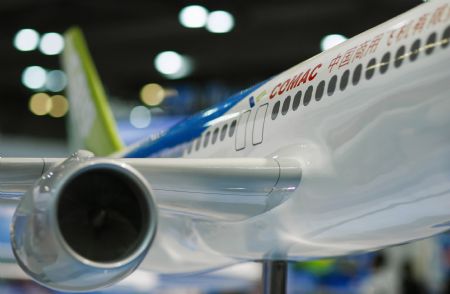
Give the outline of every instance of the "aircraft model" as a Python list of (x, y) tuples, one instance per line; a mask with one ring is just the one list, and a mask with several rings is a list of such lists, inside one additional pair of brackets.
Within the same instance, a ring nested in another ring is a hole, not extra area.
[(51, 288), (75, 291), (84, 291), (113, 284), (138, 268), (166, 274), (206, 271), (244, 261), (265, 261), (268, 281), (267, 291), (283, 291), (283, 262), (337, 256), (374, 250), (431, 236), (449, 230), (450, 223), (450, 0), (437, 0), (424, 4), (281, 73), (183, 121), (158, 138), (150, 138), (127, 148), (122, 148), (104, 93), (80, 32), (76, 28), (68, 31), (64, 63), (70, 80), (69, 95), (71, 101), (72, 137), (85, 149), (66, 159), (39, 158), (35, 159), (1, 158), (1, 198), (19, 200), (11, 227), (12, 247), (18, 264), (36, 281)]

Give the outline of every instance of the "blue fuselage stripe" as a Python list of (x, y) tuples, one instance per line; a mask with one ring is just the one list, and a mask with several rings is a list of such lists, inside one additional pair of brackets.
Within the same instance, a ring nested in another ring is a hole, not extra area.
[(209, 127), (208, 123), (227, 113), (231, 108), (254, 91), (263, 85), (267, 81), (264, 81), (252, 87), (235, 94), (224, 102), (199, 113), (192, 116), (179, 123), (170, 129), (162, 136), (157, 139), (153, 139), (149, 138), (142, 141), (125, 152), (123, 157), (128, 158), (142, 158), (149, 157), (167, 148), (172, 148), (184, 143), (189, 142), (201, 136), (201, 134)]

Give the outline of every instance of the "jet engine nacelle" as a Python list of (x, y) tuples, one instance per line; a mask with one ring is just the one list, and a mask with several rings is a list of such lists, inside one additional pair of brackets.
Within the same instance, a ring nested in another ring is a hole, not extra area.
[(11, 230), (12, 247), (18, 263), (26, 273), (45, 286), (59, 290), (74, 291), (85, 291), (107, 286), (114, 283), (132, 273), (144, 258), (156, 234), (157, 212), (149, 185), (143, 177), (131, 166), (108, 159), (93, 158), (89, 152), (79, 152), (45, 173), (26, 194), (21, 201), (15, 213)]

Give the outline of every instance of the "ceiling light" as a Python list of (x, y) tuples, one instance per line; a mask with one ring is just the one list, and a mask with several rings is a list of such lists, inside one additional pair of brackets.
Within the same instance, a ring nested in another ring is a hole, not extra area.
[(201, 6), (197, 5), (192, 5), (184, 8), (180, 11), (179, 16), (179, 20), (181, 24), (185, 27), (190, 28), (197, 28), (204, 27), (206, 24), (208, 16), (208, 12), (207, 9)]
[(229, 12), (223, 11), (214, 11), (209, 14), (206, 26), (207, 30), (213, 33), (226, 33), (232, 30), (234, 26), (234, 18)]
[(151, 83), (146, 85), (141, 89), (140, 96), (142, 101), (147, 105), (152, 106), (156, 106), (160, 104), (164, 99), (166, 95), (165, 94), (165, 90), (159, 84)]
[(66, 86), (67, 82), (67, 80), (66, 76), (64, 72), (60, 70), (52, 70), (47, 73), (45, 86), (49, 91), (54, 92), (59, 92), (63, 91)]
[(22, 83), (27, 87), (31, 89), (39, 89), (43, 87), (46, 83), (46, 70), (39, 66), (29, 66), (23, 71), (22, 76)]
[(322, 51), (328, 50), (329, 49), (347, 40), (348, 38), (342, 35), (338, 34), (332, 34), (324, 37), (321, 41), (320, 46)]
[(151, 115), (150, 111), (147, 107), (143, 106), (135, 106), (130, 113), (130, 123), (136, 128), (145, 128), (149, 126), (151, 121)]
[(50, 112), (51, 106), (51, 101), (49, 95), (48, 95), (44, 93), (38, 93), (33, 95), (30, 99), (29, 104), (29, 108), (32, 113), (36, 115), (41, 116), (45, 115)]
[(176, 52), (172, 51), (166, 51), (159, 53), (156, 57), (154, 62), (155, 64), (156, 69), (160, 72), (167, 75), (173, 74), (177, 72), (181, 69), (183, 60), (182, 61), (182, 56)]
[(165, 51), (160, 53), (155, 57), (154, 62), (155, 68), (166, 77), (172, 79), (176, 79), (184, 77), (190, 74), (193, 68), (191, 60), (187, 57), (179, 54), (179, 53), (172, 51)]
[(38, 45), (39, 41), (39, 35), (36, 30), (30, 29), (23, 29), (16, 33), (13, 43), (15, 48), (21, 51), (31, 51), (36, 49)]
[(39, 46), (40, 51), (44, 54), (47, 55), (56, 55), (62, 52), (62, 51), (64, 47), (64, 40), (63, 38), (60, 34), (52, 32), (51, 33), (47, 33), (42, 36)]
[(51, 108), (49, 112), (49, 115), (55, 118), (59, 118), (64, 116), (67, 112), (69, 108), (69, 104), (67, 98), (61, 95), (57, 95), (50, 97), (51, 103)]

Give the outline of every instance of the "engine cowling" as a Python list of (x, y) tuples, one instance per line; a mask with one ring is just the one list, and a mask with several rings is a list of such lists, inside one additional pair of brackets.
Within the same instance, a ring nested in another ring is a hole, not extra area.
[(129, 275), (140, 264), (150, 247), (156, 233), (157, 211), (149, 185), (143, 177), (131, 166), (108, 159), (97, 159), (85, 152), (78, 152), (62, 163), (46, 172), (26, 194), (21, 201), (14, 215), (11, 231), (12, 248), (18, 262), (24, 271), (41, 284), (54, 289), (69, 291), (86, 291), (110, 285)]

